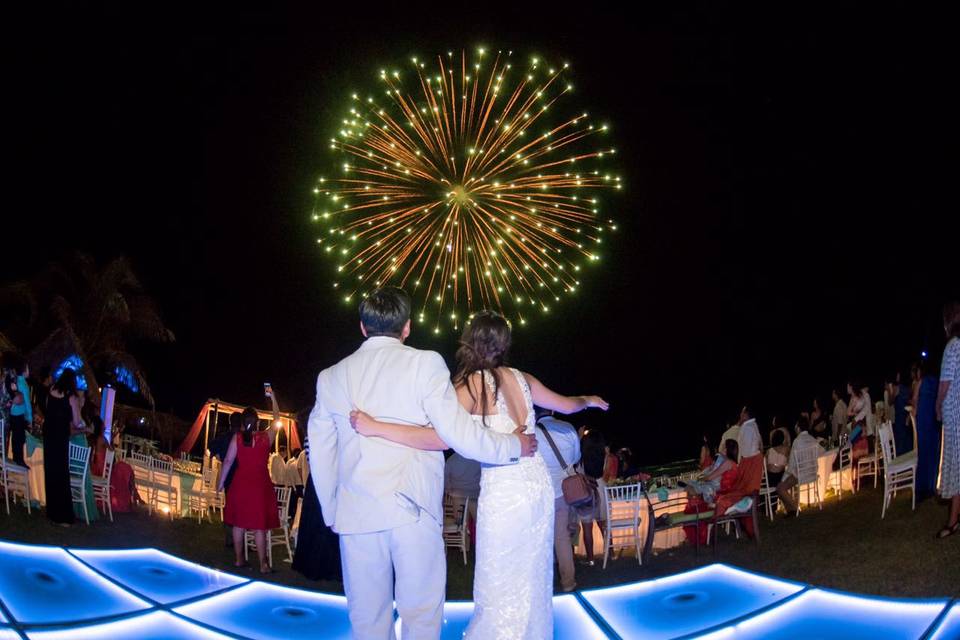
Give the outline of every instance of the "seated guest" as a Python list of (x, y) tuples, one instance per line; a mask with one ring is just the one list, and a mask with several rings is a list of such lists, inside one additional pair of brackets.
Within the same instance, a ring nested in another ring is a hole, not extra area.
[(772, 444), (772, 438), (774, 433), (779, 432), (783, 434), (784, 441), (784, 445), (789, 448), (792, 443), (792, 437), (789, 431), (781, 422), (779, 418), (775, 416), (772, 421), (772, 428), (769, 435), (770, 437), (770, 441)]
[(554, 540), (555, 554), (558, 564), (561, 589), (565, 592), (573, 591), (576, 587), (572, 537), (577, 528), (577, 518), (564, 499), (561, 482), (568, 476), (567, 470), (577, 463), (581, 457), (579, 440), (575, 428), (569, 423), (555, 418), (553, 412), (537, 407), (537, 434), (538, 448), (550, 474), (555, 493), (554, 512)]
[(724, 455), (718, 455), (716, 460), (712, 466), (702, 472), (698, 478), (687, 483), (686, 490), (689, 496), (699, 496), (707, 504), (713, 504), (715, 495), (720, 490), (724, 477), (732, 482), (736, 474), (737, 466), (736, 462), (739, 456), (739, 448), (736, 440), (727, 439), (724, 443)]
[(796, 462), (797, 458), (811, 451), (815, 451), (817, 456), (823, 454), (824, 450), (816, 439), (808, 433), (809, 424), (804, 421), (799, 421), (797, 426), (799, 432), (791, 448), (784, 476), (777, 486), (777, 493), (783, 503), (788, 514), (797, 510), (797, 502), (793, 499), (792, 489), (798, 485), (798, 471)]
[(603, 480), (606, 484), (619, 477), (619, 458), (612, 452), (611, 448), (608, 444), (605, 448), (605, 459), (603, 471)]
[(737, 437), (738, 449), (740, 458), (749, 458), (762, 452), (762, 441), (756, 421), (749, 406), (744, 406), (741, 411), (739, 419), (739, 429)]
[(714, 461), (708, 442), (708, 438), (705, 433), (702, 437), (702, 442), (698, 461), (699, 467), (701, 471), (711, 466)]
[(639, 474), (640, 470), (636, 465), (634, 461), (634, 457), (631, 448), (624, 447), (618, 450), (617, 455), (619, 462), (619, 478), (630, 478)]
[(718, 456), (725, 450), (725, 444), (727, 440), (738, 440), (740, 427), (739, 420), (732, 425), (728, 427), (726, 431), (722, 434), (719, 445), (717, 448)]
[[(110, 499), (112, 512), (130, 512), (134, 501), (142, 502), (137, 491), (133, 469), (124, 461), (115, 457), (110, 478)], [(92, 417), (93, 433), (88, 440), (93, 451), (91, 461), (91, 473), (96, 476), (104, 476), (106, 452), (114, 449), (113, 445), (107, 442), (104, 433), (105, 429), (103, 421), (99, 416)]]
[(847, 421), (848, 408), (842, 397), (842, 393), (837, 389), (832, 390), (832, 397), (834, 404), (833, 411), (831, 417), (831, 431), (833, 440), (837, 440), (839, 436), (845, 429)]
[(822, 408), (818, 398), (813, 398), (813, 408), (809, 416), (811, 434), (818, 438), (829, 439), (831, 436), (831, 429), (829, 424), (828, 417)]
[(784, 437), (782, 431), (775, 431), (772, 435), (772, 445), (768, 450), (766, 456), (766, 465), (769, 487), (776, 487), (782, 479), (787, 463), (790, 449), (784, 443)]

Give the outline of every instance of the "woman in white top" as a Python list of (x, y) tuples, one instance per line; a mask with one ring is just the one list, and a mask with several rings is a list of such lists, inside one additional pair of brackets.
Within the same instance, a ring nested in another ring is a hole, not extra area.
[[(553, 553), (555, 496), (552, 481), (540, 452), (511, 465), (482, 465), (477, 521), (476, 566), (474, 581), (474, 614), (464, 638), (507, 638), (521, 640), (540, 640), (553, 637)], [(506, 357), (511, 337), (509, 324), (501, 315), (491, 312), (476, 313), (465, 329), (457, 355), (458, 368), (453, 378), (459, 401), (479, 425), (502, 433), (521, 432), (534, 433), (535, 418), (534, 405), (566, 414), (593, 407), (607, 410), (608, 404), (598, 396), (563, 396), (550, 390), (531, 375), (506, 366)], [(351, 422), (361, 435), (381, 437), (420, 449), (446, 449), (446, 445), (432, 429), (376, 421), (362, 411), (351, 413)]]

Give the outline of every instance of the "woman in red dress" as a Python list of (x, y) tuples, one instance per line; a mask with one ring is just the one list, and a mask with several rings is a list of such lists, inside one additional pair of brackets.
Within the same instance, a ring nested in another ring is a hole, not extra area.
[(243, 411), (241, 419), (241, 430), (231, 442), (220, 474), (219, 487), (223, 491), (223, 484), (233, 464), (238, 465), (227, 493), (224, 521), (233, 527), (233, 538), (235, 554), (235, 566), (240, 567), (247, 565), (244, 559), (244, 539), (246, 530), (254, 530), (261, 573), (270, 573), (266, 552), (266, 531), (280, 527), (275, 491), (269, 475), (268, 460), (275, 432), (271, 429), (266, 432), (258, 431), (258, 415), (255, 409), (249, 407)]

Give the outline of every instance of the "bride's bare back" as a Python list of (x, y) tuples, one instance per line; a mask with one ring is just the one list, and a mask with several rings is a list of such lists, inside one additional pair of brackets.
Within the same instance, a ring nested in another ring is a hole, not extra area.
[[(484, 385), (481, 373), (477, 372), (470, 375), (466, 383), (458, 386), (456, 390), (460, 404), (471, 414), (490, 416), (497, 414), (496, 399), (488, 389), (484, 397), (481, 393)], [(516, 426), (526, 425), (528, 414), (525, 397), (518, 380), (507, 367), (499, 367), (496, 371), (499, 378), (500, 390), (503, 396), (509, 416)], [(481, 399), (486, 401), (481, 405)]]

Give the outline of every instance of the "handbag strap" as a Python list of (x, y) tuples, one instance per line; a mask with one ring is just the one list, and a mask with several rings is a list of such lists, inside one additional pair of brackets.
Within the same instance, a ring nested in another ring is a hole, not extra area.
[(564, 471), (570, 476), (569, 466), (565, 461), (548, 430), (542, 423), (538, 421), (537, 425), (543, 432), (554, 454)]

